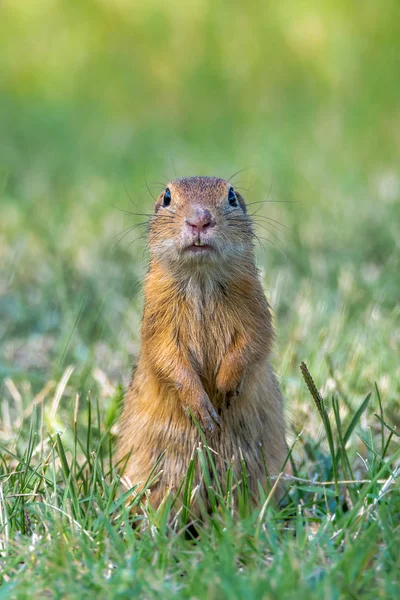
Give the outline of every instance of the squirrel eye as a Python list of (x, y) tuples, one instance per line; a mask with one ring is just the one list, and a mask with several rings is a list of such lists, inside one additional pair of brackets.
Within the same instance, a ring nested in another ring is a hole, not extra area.
[(237, 207), (238, 205), (237, 197), (232, 187), (230, 187), (229, 190), (228, 195), (228, 199), (229, 205), (233, 207)]
[(167, 187), (164, 194), (162, 207), (167, 207), (170, 205), (171, 201), (171, 193), (169, 188)]

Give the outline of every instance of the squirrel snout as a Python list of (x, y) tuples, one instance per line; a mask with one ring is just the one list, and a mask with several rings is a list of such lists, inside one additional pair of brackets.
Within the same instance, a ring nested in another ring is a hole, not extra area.
[(208, 229), (211, 229), (215, 224), (215, 220), (213, 216), (209, 210), (201, 208), (194, 211), (192, 215), (191, 215), (185, 219), (186, 224), (190, 231), (194, 234), (198, 234), (203, 232)]

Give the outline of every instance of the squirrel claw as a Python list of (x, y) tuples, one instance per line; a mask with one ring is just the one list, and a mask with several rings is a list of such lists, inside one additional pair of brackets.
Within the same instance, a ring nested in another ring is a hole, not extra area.
[(220, 419), (214, 408), (211, 404), (211, 411), (210, 408), (207, 412), (207, 415), (205, 415), (205, 418), (201, 419), (200, 424), (204, 432), (205, 428), (207, 432), (212, 433), (215, 429), (215, 423), (219, 428), (220, 426)]
[(189, 417), (193, 417), (198, 423), (200, 427), (204, 433), (212, 433), (214, 430), (216, 425), (220, 427), (220, 419), (208, 397), (204, 397), (194, 408), (188, 407), (185, 411)]

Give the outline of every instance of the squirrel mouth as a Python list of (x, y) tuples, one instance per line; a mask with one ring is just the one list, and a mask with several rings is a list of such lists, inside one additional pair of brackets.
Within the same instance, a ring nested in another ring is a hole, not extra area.
[(199, 254), (206, 253), (212, 250), (212, 246), (209, 245), (200, 240), (197, 240), (190, 245), (186, 247), (186, 250), (191, 253), (195, 253)]

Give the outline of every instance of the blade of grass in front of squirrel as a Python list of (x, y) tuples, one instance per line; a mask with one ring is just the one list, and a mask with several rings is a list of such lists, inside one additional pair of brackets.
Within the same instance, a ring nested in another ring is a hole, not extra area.
[(181, 518), (181, 522), (182, 526), (186, 526), (188, 522), (189, 518), (190, 509), (192, 492), (194, 479), (195, 465), (193, 456), (190, 460), (185, 479), (183, 498), (183, 504)]

